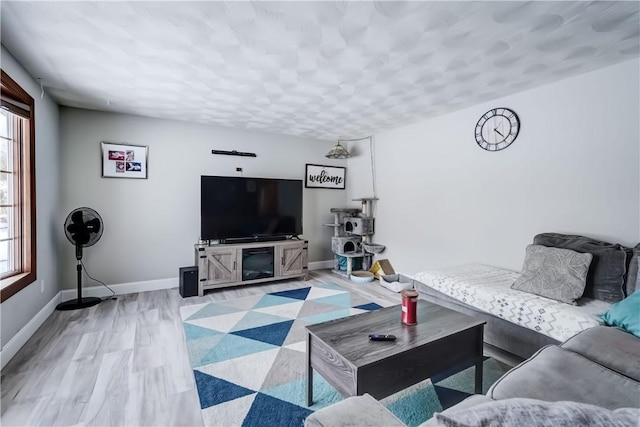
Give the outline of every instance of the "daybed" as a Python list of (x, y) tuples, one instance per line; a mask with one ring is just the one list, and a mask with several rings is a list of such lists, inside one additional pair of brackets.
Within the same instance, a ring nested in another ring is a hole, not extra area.
[(598, 315), (606, 312), (611, 304), (621, 300), (635, 291), (638, 280), (638, 257), (640, 245), (633, 249), (592, 239), (587, 237), (544, 232), (534, 237), (534, 245), (572, 250), (579, 253), (590, 253), (592, 257), (588, 270), (583, 296), (573, 305), (557, 301), (541, 296), (510, 288), (519, 277), (520, 273), (494, 267), (475, 264), (423, 272), (413, 276), (414, 287), (422, 298), (454, 310), (483, 319), (487, 322), (485, 329), (485, 343), (510, 353), (521, 359), (527, 358), (546, 345), (557, 344), (584, 330), (601, 324)]

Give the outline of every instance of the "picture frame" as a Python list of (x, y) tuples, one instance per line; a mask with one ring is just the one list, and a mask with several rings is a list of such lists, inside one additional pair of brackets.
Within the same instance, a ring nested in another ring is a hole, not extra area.
[(102, 166), (102, 178), (117, 178), (148, 179), (148, 146), (142, 146), (123, 143), (104, 142), (101, 142)]
[(346, 167), (341, 167), (312, 164), (306, 164), (305, 169), (305, 188), (319, 188), (345, 190), (346, 186)]

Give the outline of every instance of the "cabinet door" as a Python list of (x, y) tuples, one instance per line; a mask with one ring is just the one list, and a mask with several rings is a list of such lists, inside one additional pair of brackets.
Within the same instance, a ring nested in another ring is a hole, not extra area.
[(220, 248), (212, 249), (208, 248), (205, 252), (206, 257), (204, 261), (206, 276), (205, 286), (239, 282), (239, 264), (237, 259), (238, 253), (238, 249), (230, 249)]
[(306, 266), (306, 252), (304, 249), (304, 245), (301, 241), (301, 245), (291, 246), (278, 246), (279, 264), (278, 276), (281, 277), (300, 275), (304, 273), (304, 269)]

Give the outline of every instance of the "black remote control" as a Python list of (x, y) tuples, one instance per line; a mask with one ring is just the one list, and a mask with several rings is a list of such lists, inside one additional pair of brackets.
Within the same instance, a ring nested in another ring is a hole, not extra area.
[(389, 334), (370, 334), (368, 338), (372, 341), (392, 341), (396, 340), (396, 336)]

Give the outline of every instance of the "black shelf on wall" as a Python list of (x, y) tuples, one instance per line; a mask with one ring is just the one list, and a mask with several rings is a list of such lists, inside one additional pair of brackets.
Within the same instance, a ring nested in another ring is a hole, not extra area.
[(254, 153), (246, 152), (241, 152), (234, 150), (230, 151), (220, 150), (212, 150), (212, 154), (223, 155), (243, 156), (244, 157), (256, 157), (258, 156)]

